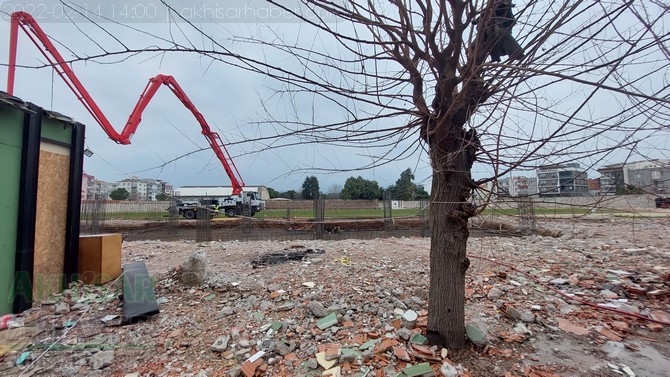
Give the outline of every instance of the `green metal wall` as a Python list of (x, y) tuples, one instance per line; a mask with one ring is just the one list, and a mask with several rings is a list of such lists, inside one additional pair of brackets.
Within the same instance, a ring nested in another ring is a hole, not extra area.
[(0, 106), (0, 161), (2, 161), (2, 177), (0, 177), (0, 315), (11, 313), (14, 297), (15, 260), (17, 236), (17, 222), (19, 207), (19, 191), (21, 176), (21, 165), (23, 134), (24, 112), (12, 107)]
[(69, 146), (72, 141), (72, 134), (73, 126), (61, 121), (44, 117), (43, 116), (42, 122), (41, 135), (40, 135), (43, 139), (47, 139), (59, 142)]

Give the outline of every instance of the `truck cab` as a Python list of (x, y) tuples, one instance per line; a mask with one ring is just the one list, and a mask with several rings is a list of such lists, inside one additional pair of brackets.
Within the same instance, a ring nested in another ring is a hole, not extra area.
[(265, 203), (261, 198), (260, 193), (253, 191), (245, 191), (238, 195), (231, 195), (226, 197), (220, 198), (220, 210), (229, 217), (239, 216), (250, 217), (256, 215), (254, 214), (265, 209)]

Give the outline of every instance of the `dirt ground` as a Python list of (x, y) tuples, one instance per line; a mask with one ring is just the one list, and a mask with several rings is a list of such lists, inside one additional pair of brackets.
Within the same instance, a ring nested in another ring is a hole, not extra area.
[[(104, 316), (122, 314), (121, 302), (115, 297), (121, 282), (97, 287), (77, 286), (23, 313), (24, 327), (37, 329), (25, 349), (0, 355), (0, 375), (91, 376), (210, 376), (246, 375), (269, 376), (322, 376), (328, 366), (332, 375), (409, 376), (418, 368), (429, 365), (437, 376), (670, 376), (670, 251), (668, 241), (669, 218), (635, 219), (603, 216), (596, 219), (545, 219), (538, 224), (538, 230), (551, 236), (504, 237), (494, 236), (470, 238), (468, 248), (471, 263), (466, 282), (466, 315), (472, 340), (464, 350), (445, 350), (420, 343), (427, 319), (429, 238), (348, 239), (319, 241), (190, 242), (136, 241), (123, 243), (123, 262), (144, 261), (155, 280), (160, 313), (140, 323), (120, 326), (118, 319), (102, 323)], [(207, 283), (192, 288), (181, 283), (181, 266), (195, 251), (206, 254), (208, 267)], [(250, 263), (269, 252), (300, 252), (313, 250), (302, 260), (259, 266)], [(411, 318), (417, 316), (415, 327), (402, 318)], [(254, 364), (250, 363), (259, 351), (265, 352)], [(18, 367), (21, 352), (30, 352)], [(492, 218), (489, 223), (510, 221)], [(337, 320), (328, 324), (332, 312)]]

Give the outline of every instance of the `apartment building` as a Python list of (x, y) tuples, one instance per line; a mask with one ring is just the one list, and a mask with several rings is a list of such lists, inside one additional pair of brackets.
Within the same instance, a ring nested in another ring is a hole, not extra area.
[(659, 194), (664, 195), (670, 193), (670, 160), (657, 159), (643, 161), (606, 165), (596, 170), (601, 174), (600, 181), (601, 187), (600, 194), (615, 194), (626, 188), (626, 186), (633, 186), (651, 194)]
[(162, 193), (169, 195), (173, 195), (173, 186), (165, 181), (153, 179), (144, 179), (137, 177), (133, 177), (116, 182), (108, 182), (95, 179), (94, 176), (84, 173), (82, 181), (82, 200), (92, 200), (96, 199), (109, 200), (109, 194), (118, 188), (123, 188), (130, 193), (129, 200), (142, 201), (148, 201), (157, 200), (156, 196)]
[(498, 179), (498, 184), (496, 194), (500, 196), (530, 196), (538, 193), (537, 179), (536, 177), (516, 176)]
[(536, 169), (538, 193), (540, 197), (571, 196), (585, 196), (589, 193), (588, 189), (587, 172), (581, 168), (579, 163), (568, 163), (566, 164), (561, 164), (541, 166)]

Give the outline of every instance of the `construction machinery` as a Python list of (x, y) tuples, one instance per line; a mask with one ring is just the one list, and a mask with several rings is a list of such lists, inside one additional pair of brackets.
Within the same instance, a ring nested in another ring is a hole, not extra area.
[(14, 88), (18, 34), (19, 28), (25, 32), (53, 68), (109, 137), (117, 143), (126, 145), (131, 143), (131, 138), (138, 128), (143, 112), (161, 85), (167, 86), (182, 103), (193, 115), (201, 126), (202, 132), (217, 157), (221, 163), (232, 184), (232, 195), (225, 199), (228, 206), (238, 208), (241, 215), (245, 206), (253, 206), (252, 199), (257, 201), (255, 205), (256, 209), (249, 211), (249, 215), (263, 209), (263, 205), (258, 192), (243, 192), (244, 182), (229, 153), (217, 133), (212, 131), (205, 118), (198, 110), (177, 82), (174, 77), (160, 74), (150, 79), (121, 132), (117, 132), (51, 41), (32, 16), (26, 12), (13, 12), (11, 16), (9, 61), (8, 68), (7, 93), (13, 96)]
[(655, 198), (655, 207), (658, 208), (670, 208), (670, 197), (659, 197)]
[(264, 209), (264, 201), (260, 199), (260, 193), (252, 191), (244, 191), (240, 194), (217, 198), (213, 198), (188, 201), (179, 201), (174, 205), (168, 208), (171, 215), (176, 216), (182, 216), (188, 219), (192, 219), (199, 217), (198, 213), (207, 213), (211, 218), (220, 214), (224, 214), (228, 217), (242, 216), (247, 217), (252, 217), (258, 212)]

